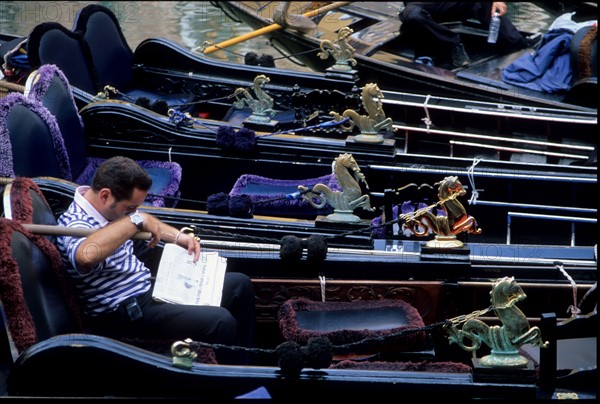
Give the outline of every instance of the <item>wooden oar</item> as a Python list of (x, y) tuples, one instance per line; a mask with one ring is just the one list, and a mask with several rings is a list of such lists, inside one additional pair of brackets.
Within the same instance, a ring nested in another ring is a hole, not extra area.
[[(33, 234), (48, 235), (67, 236), (84, 237), (88, 236), (97, 230), (96, 229), (72, 228), (63, 226), (53, 225), (25, 224), (21, 225)], [(148, 232), (138, 232), (131, 238), (135, 240), (149, 240), (152, 236), (152, 234)]]
[[(207, 47), (204, 51), (205, 55), (211, 53), (219, 49), (225, 48), (262, 35), (283, 28), (281, 25), (275, 23), (251, 32), (222, 42), (218, 44)], [(348, 1), (346, 2), (335, 2), (329, 5), (312, 10), (301, 15), (311, 18), (351, 3)]]

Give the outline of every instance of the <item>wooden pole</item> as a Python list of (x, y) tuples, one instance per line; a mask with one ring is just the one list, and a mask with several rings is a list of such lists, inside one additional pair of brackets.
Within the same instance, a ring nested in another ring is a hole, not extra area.
[[(86, 237), (95, 232), (98, 229), (72, 228), (63, 226), (53, 225), (27, 224), (22, 224), (22, 226), (33, 234), (65, 236)], [(148, 232), (138, 232), (131, 238), (135, 240), (149, 240), (152, 236), (152, 234)]]
[[(225, 48), (242, 42), (283, 28), (281, 25), (275, 23), (251, 32), (222, 42), (218, 44), (207, 47), (204, 51), (205, 55), (211, 53), (219, 49)], [(335, 2), (329, 5), (311, 10), (302, 15), (308, 18), (311, 18), (351, 3), (348, 1), (346, 2)]]

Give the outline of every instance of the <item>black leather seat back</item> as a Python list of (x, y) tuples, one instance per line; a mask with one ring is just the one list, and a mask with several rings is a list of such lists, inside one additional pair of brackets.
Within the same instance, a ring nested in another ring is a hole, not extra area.
[(71, 180), (70, 166), (64, 148), (64, 143), (54, 117), (42, 106), (26, 98), (22, 93), (12, 93), (0, 100), (0, 141), (6, 149), (10, 146), (13, 161), (8, 161), (8, 150), (4, 151), (2, 158), (6, 167), (2, 167), (3, 175), (8, 175), (12, 167), (12, 176), (24, 176), (28, 177), (49, 176)]
[(96, 4), (85, 6), (79, 13), (75, 22), (75, 30), (83, 35), (91, 52), (94, 66), (102, 86), (109, 85), (115, 87), (120, 91), (125, 92), (131, 88), (132, 82), (133, 53), (127, 42), (116, 17), (109, 8)]
[(82, 331), (77, 328), (66, 303), (59, 283), (53, 268), (52, 263), (48, 257), (35, 243), (20, 232), (14, 232), (12, 239), (12, 254), (18, 265), (23, 291), (28, 308), (33, 318), (38, 340), (43, 340), (57, 335)]
[(79, 32), (73, 32), (56, 22), (45, 22), (36, 26), (30, 34), (28, 42), (28, 54), (32, 69), (36, 69), (45, 64), (55, 64), (63, 71), (72, 85), (91, 94), (97, 94), (101, 89), (93, 65), (92, 57), (88, 47)]

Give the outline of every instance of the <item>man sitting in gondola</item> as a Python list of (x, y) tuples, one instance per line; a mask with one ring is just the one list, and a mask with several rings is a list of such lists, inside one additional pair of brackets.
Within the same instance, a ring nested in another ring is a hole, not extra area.
[(500, 53), (507, 53), (530, 46), (529, 40), (523, 37), (506, 15), (507, 5), (503, 2), (405, 2), (405, 7), (399, 14), (399, 18), (402, 23), (401, 30), (403, 34), (415, 39), (415, 62), (424, 64), (433, 65), (436, 59), (449, 57), (454, 67), (467, 67), (471, 63), (460, 36), (460, 35), (441, 23), (456, 21), (465, 21), (469, 19), (478, 19), (486, 30), (494, 13), (498, 13), (501, 22), (496, 46), (496, 50)]
[[(59, 219), (59, 224), (66, 227), (92, 229), (96, 231), (86, 237), (60, 236), (57, 244), (65, 262), (67, 275), (73, 280), (83, 305), (86, 322), (93, 332), (110, 337), (143, 337), (148, 339), (191, 340), (218, 344), (252, 346), (255, 323), (254, 292), (250, 278), (244, 273), (226, 272), (221, 306), (203, 306), (166, 303), (152, 299), (151, 271), (136, 255), (136, 249), (131, 238), (139, 231), (151, 232), (152, 236), (147, 247), (155, 247), (160, 241), (174, 243), (187, 250), (194, 262), (200, 258), (200, 244), (193, 236), (182, 232), (146, 212), (138, 212), (137, 208), (143, 203), (152, 184), (152, 179), (134, 160), (125, 157), (117, 156), (106, 160), (97, 170), (90, 186), (81, 186), (76, 189), (73, 202)], [(224, 350), (215, 352), (219, 363), (246, 364), (249, 358), (245, 354)]]

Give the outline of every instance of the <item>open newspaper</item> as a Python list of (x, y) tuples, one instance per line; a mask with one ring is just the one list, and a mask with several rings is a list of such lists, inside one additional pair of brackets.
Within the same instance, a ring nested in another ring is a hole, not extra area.
[(165, 245), (159, 265), (152, 295), (154, 299), (171, 303), (197, 305), (220, 306), (226, 267), (226, 258), (220, 256), (218, 252), (201, 252), (199, 260), (194, 264), (193, 255), (189, 255), (187, 250), (174, 244), (170, 243)]

